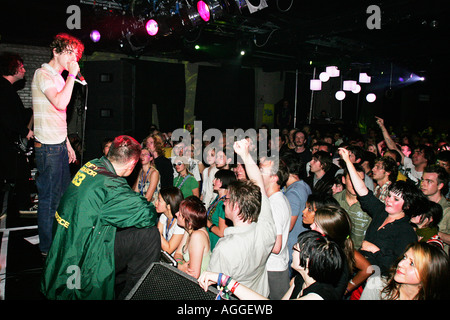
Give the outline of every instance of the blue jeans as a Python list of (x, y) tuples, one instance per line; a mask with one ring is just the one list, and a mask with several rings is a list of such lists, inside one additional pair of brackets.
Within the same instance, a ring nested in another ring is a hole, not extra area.
[(58, 207), (61, 198), (71, 180), (67, 147), (65, 141), (64, 143), (51, 145), (49, 144), (35, 145), (35, 158), (38, 174), (37, 172), (36, 184), (39, 200), (38, 211), (37, 209), (38, 221), (39, 245), (41, 252), (48, 253), (52, 241), (53, 223), (55, 219), (55, 213)]

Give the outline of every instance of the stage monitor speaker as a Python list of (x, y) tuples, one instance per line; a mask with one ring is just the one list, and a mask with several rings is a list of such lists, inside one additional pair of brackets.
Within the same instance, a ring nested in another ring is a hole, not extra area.
[[(150, 265), (150, 266), (135, 286), (126, 297), (125, 300), (215, 300), (219, 291), (211, 285), (206, 293), (199, 285), (197, 279), (179, 270), (172, 265), (165, 263), (158, 262)], [(231, 299), (236, 300), (232, 295)]]

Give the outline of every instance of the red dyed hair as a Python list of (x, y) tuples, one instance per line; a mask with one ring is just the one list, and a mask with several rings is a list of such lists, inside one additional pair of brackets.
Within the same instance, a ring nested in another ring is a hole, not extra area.
[(180, 214), (182, 215), (186, 222), (186, 226), (190, 226), (193, 230), (197, 230), (203, 227), (206, 227), (207, 219), (207, 214), (206, 209), (204, 205), (198, 197), (194, 196), (189, 196), (180, 203), (179, 210)]

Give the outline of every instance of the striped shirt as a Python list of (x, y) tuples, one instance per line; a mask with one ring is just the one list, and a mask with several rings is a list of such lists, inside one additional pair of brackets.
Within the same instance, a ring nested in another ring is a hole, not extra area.
[(49, 64), (45, 63), (40, 68), (35, 71), (31, 87), (32, 91), (32, 97), (34, 121), (34, 132), (36, 140), (44, 144), (58, 144), (64, 142), (67, 136), (66, 110), (59, 110), (53, 105), (51, 103), (45, 95), (46, 90), (54, 87), (58, 92), (62, 91), (65, 85), (65, 79), (55, 70)]
[(350, 206), (346, 200), (346, 190), (344, 190), (334, 195), (334, 197), (338, 202), (343, 209), (347, 212), (350, 218), (352, 225), (351, 232), (350, 236), (354, 244), (356, 250), (360, 249), (361, 246), (366, 234), (366, 231), (372, 220), (370, 216), (362, 209), (360, 204), (358, 201)]

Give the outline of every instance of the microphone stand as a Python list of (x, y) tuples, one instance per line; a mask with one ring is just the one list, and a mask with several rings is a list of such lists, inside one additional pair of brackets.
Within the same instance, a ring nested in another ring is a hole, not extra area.
[(88, 93), (88, 87), (86, 81), (82, 82), (77, 79), (75, 80), (81, 84), (86, 87), (85, 96), (84, 111), (82, 127), (82, 133), (81, 148), (81, 152), (80, 167), (82, 167), (83, 166), (84, 150), (85, 135), (86, 123), (87, 105)]

